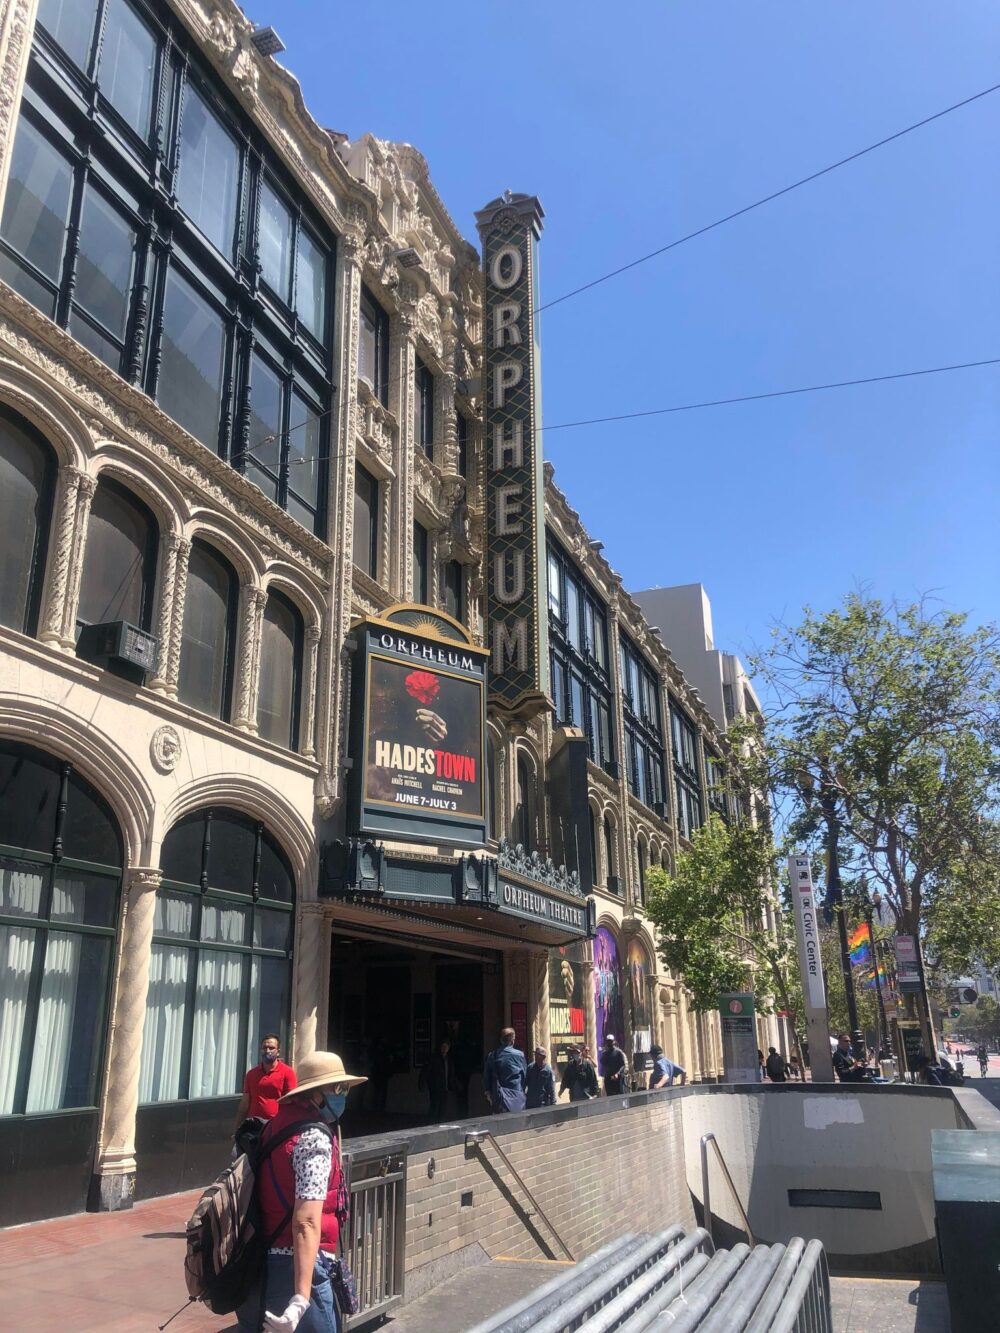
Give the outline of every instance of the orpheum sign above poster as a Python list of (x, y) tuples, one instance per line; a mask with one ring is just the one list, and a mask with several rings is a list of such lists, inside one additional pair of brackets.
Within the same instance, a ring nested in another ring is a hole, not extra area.
[(487, 603), (490, 704), (513, 714), (527, 717), (548, 706), (549, 682), (544, 544), (544, 501), (540, 431), (540, 394), (536, 304), (536, 245), (544, 214), (536, 197), (508, 192), (475, 215), (483, 247), (484, 293), (484, 392), (487, 528)]
[(385, 616), (358, 624), (353, 631), (357, 650), (352, 671), (351, 770), (349, 788), (351, 833), (477, 847), (485, 843), (486, 794), (484, 769), (486, 652), (472, 644), (464, 628), (449, 617), (425, 607), (404, 605), (390, 609)]

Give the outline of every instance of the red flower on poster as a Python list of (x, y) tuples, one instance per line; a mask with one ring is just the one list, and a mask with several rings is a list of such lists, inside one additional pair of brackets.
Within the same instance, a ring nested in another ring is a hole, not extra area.
[(424, 705), (428, 706), (433, 702), (440, 690), (440, 682), (436, 675), (423, 671), (414, 671), (405, 678), (405, 687), (408, 693)]

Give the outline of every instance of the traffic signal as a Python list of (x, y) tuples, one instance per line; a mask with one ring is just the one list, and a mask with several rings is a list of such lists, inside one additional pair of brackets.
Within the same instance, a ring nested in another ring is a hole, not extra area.
[(978, 998), (978, 991), (973, 987), (962, 987), (960, 990), (960, 999), (963, 1004), (974, 1004)]
[(959, 1018), (961, 1014), (961, 1010), (958, 1006), (954, 1006), (950, 1009), (949, 1014), (950, 1018), (955, 1019)]

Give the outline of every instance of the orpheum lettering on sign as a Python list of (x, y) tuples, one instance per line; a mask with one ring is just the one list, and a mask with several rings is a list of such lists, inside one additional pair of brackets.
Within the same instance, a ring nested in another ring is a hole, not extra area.
[(548, 661), (544, 542), (544, 506), (540, 430), (540, 395), (535, 292), (536, 246), (544, 215), (536, 197), (508, 192), (475, 215), (483, 246), (484, 282), (484, 381), (487, 529), (487, 609), (491, 704), (525, 716), (548, 706)]

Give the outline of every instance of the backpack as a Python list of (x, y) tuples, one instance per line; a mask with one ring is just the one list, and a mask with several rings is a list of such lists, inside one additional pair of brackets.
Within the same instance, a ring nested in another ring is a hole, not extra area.
[(773, 1080), (780, 1080), (784, 1077), (785, 1065), (783, 1058), (780, 1054), (776, 1053), (768, 1056), (765, 1065), (766, 1072), (769, 1078)]
[(308, 1127), (319, 1127), (332, 1139), (330, 1128), (320, 1120), (302, 1119), (261, 1144), (259, 1137), (205, 1189), (186, 1227), (185, 1279), (190, 1300), (204, 1301), (215, 1314), (232, 1314), (248, 1297), (263, 1270), (269, 1246), (291, 1220), (292, 1206), (270, 1236), (262, 1231), (256, 1188), (257, 1173), (273, 1150)]

